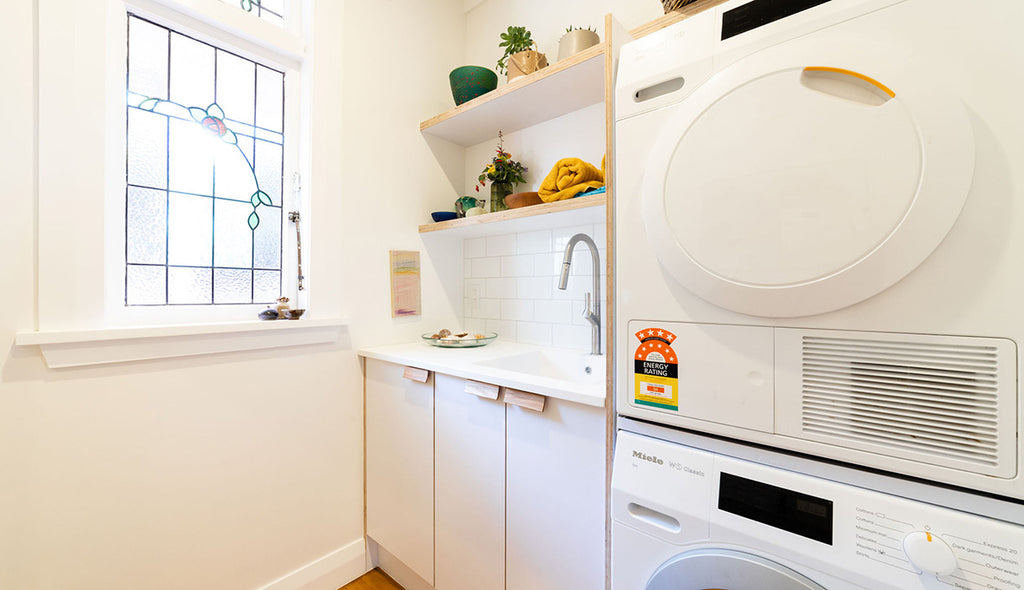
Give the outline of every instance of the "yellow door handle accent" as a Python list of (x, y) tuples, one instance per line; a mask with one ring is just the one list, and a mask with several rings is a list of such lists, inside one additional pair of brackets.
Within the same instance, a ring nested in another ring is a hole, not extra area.
[(829, 72), (842, 74), (851, 76), (867, 82), (881, 90), (891, 98), (895, 98), (895, 92), (880, 82), (866, 75), (851, 70), (839, 68), (823, 66), (809, 66), (804, 68), (804, 71)]

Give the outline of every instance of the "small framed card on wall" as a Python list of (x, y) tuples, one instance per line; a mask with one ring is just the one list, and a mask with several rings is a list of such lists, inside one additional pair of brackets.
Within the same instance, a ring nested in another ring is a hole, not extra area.
[(392, 317), (400, 317), (422, 315), (421, 304), (420, 253), (416, 251), (406, 251), (390, 250), (390, 257), (391, 301)]

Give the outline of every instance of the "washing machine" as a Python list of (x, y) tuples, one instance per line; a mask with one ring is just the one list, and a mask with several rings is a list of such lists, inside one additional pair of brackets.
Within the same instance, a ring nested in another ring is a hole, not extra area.
[[(1024, 516), (1018, 505), (791, 455), (624, 419), (616, 447), (612, 485), (612, 590), (951, 590), (1014, 590), (1023, 586)], [(998, 518), (950, 508), (946, 504), (965, 505)]]
[(620, 415), (817, 456), (1020, 501), (1024, 500), (1024, 406), (1020, 393), (1024, 312), (1024, 87), (1024, 2), (1001, 0), (971, 3), (946, 0), (732, 0), (622, 46), (615, 92), (616, 405)]

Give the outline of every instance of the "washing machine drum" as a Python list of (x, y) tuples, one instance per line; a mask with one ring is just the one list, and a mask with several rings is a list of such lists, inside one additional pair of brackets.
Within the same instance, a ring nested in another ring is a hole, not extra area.
[(869, 41), (858, 46), (781, 47), (758, 52), (720, 71), (675, 105), (652, 148), (643, 177), (642, 212), (648, 239), (663, 268), (688, 290), (721, 307), (751, 315), (769, 317), (807, 316), (846, 307), (872, 296), (894, 284), (925, 260), (947, 235), (968, 196), (974, 169), (974, 140), (966, 110), (945, 79), (901, 61), (899, 50), (889, 54)]
[(751, 554), (725, 549), (700, 549), (681, 554), (662, 565), (651, 578), (643, 590), (825, 590), (824, 588), (802, 575), (773, 561)]

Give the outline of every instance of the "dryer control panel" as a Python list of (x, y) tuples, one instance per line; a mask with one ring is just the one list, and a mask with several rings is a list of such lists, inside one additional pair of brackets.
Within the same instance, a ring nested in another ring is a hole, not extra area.
[[(758, 450), (759, 461), (740, 459), (620, 430), (616, 450), (612, 489), (612, 514), (618, 534), (613, 533), (613, 553), (617, 538), (629, 537), (623, 526), (662, 541), (662, 549), (644, 548), (666, 561), (689, 551), (714, 547), (749, 552), (798, 572), (821, 585), (837, 589), (905, 590), (909, 589), (1018, 590), (1024, 587), (1024, 526), (996, 520), (774, 466), (781, 454)], [(847, 469), (853, 479), (858, 471)]]

